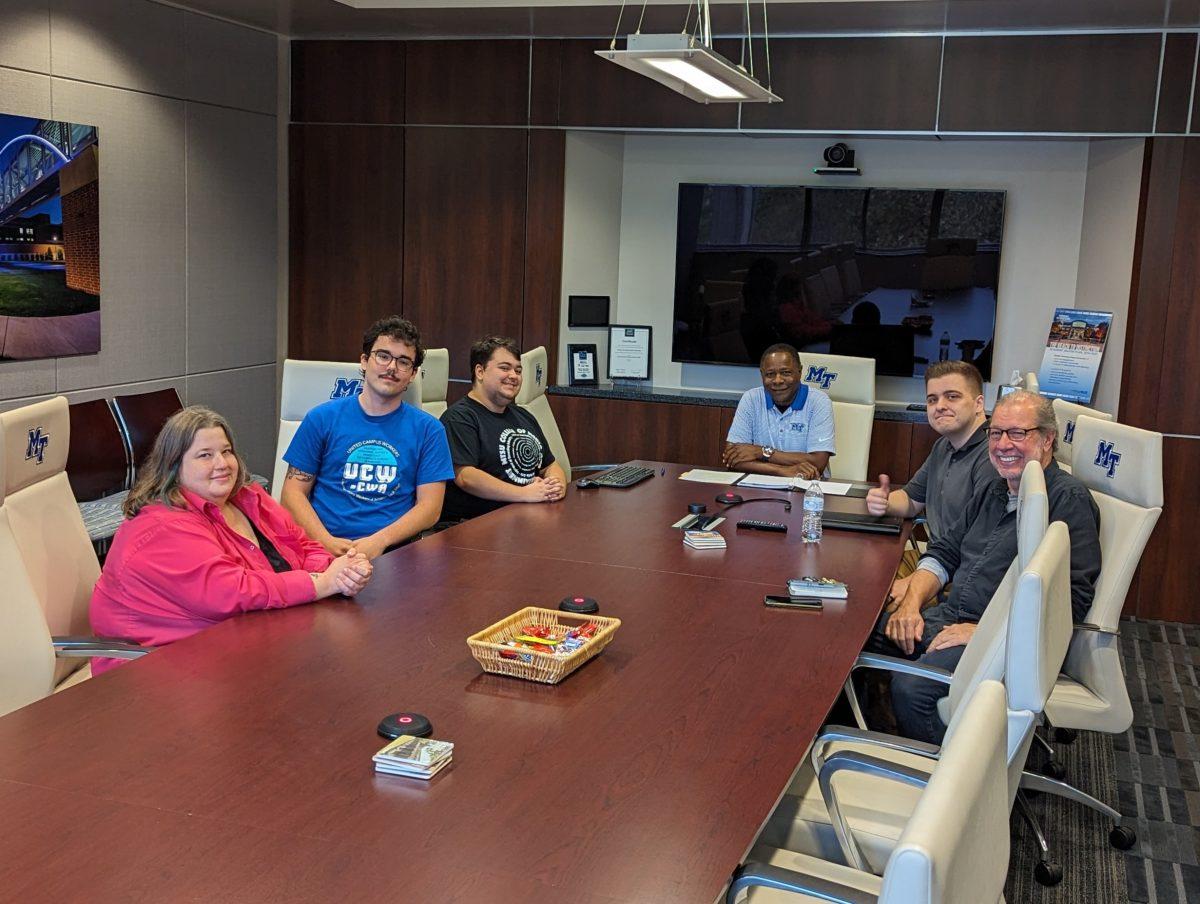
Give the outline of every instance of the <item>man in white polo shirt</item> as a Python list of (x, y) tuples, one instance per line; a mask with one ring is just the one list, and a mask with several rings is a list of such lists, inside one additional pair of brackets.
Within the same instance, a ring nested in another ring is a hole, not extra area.
[(830, 457), (836, 453), (832, 402), (825, 393), (802, 382), (800, 355), (794, 347), (780, 343), (767, 348), (759, 362), (763, 385), (747, 391), (740, 399), (728, 436), (722, 459), (725, 466), (738, 471), (813, 479), (826, 474)]

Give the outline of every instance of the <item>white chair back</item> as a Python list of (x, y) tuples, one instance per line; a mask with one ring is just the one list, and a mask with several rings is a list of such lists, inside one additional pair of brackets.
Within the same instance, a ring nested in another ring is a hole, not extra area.
[[(50, 694), (53, 690), (56, 662), (43, 612), (28, 576), (10, 524), (6, 508), (0, 504), (0, 574), (4, 588), (0, 600), (0, 716)], [(0, 472), (3, 468), (4, 448), (0, 445)], [(0, 503), (3, 499), (3, 486), (0, 486)]]
[(1163, 505), (1162, 434), (1082, 415), (1077, 418), (1074, 433), (1074, 451), (1073, 473), (1091, 492), (1100, 510), (1100, 536), (1102, 568), (1087, 621), (1109, 631), (1116, 631), (1125, 598), (1142, 553), (1161, 514)]
[(837, 453), (830, 461), (830, 475), (835, 478), (861, 481), (866, 479), (875, 408), (875, 364), (874, 359), (803, 352), (801, 356), (803, 381), (810, 386), (820, 389), (829, 396), (833, 404)]
[(448, 348), (427, 349), (419, 373), (414, 376), (419, 396), (419, 404), (426, 412), (438, 418), (446, 411), (449, 375), (449, 363)]
[(548, 357), (544, 345), (521, 354), (522, 376), (522, 386), (515, 402), (534, 416), (546, 437), (556, 461), (563, 469), (567, 479), (571, 479), (570, 460), (557, 424), (545, 394), (549, 379)]
[(1065, 523), (1057, 521), (1048, 526), (1045, 537), (1027, 567), (1019, 577), (1007, 627), (1005, 675), (1010, 723), (1009, 742), (1014, 794), (1019, 782), (1035, 727), (1047, 703), (1065, 659), (1073, 628), (1071, 604), (1070, 561), (1070, 536)]
[(957, 731), (946, 736), (941, 758), (889, 858), (884, 873), (879, 901), (883, 904), (952, 904), (965, 901), (994, 902), (1001, 900), (1009, 862), (1009, 807), (1006, 768), (1005, 688), (997, 681), (982, 682), (964, 707)]
[(1116, 630), (1133, 575), (1163, 508), (1162, 434), (1082, 415), (1077, 418), (1074, 435), (1074, 474), (1090, 491), (1100, 510), (1101, 571), (1086, 621), (1101, 630), (1080, 629), (1075, 632), (1055, 691), (1047, 705), (1047, 716), (1058, 726), (1120, 734), (1131, 725), (1133, 714), (1117, 644)]
[[(326, 401), (360, 394), (364, 385), (360, 363), (354, 362), (330, 362), (287, 359), (284, 363), (281, 397), (279, 433), (277, 439), (276, 460), (271, 486), (272, 494), (276, 500), (280, 498), (287, 469), (283, 456), (307, 412)], [(420, 406), (423, 389), (420, 371), (414, 375), (405, 393), (404, 402)]]
[(1112, 421), (1112, 415), (1081, 405), (1061, 399), (1054, 399), (1052, 403), (1056, 418), (1058, 429), (1057, 439), (1059, 443), (1054, 455), (1060, 466), (1069, 471), (1072, 471), (1072, 454), (1074, 447), (1074, 434), (1078, 417), (1087, 416), (1107, 421)]
[(1017, 560), (1018, 567), (1021, 571), (1026, 568), (1045, 536), (1048, 524), (1048, 494), (1045, 479), (1045, 472), (1039, 461), (1029, 461), (1024, 468), (1019, 486), (1016, 518), (1017, 524), (1018, 555)]
[[(91, 593), (101, 570), (65, 472), (70, 439), (69, 412), (66, 397), (59, 397), (0, 413), (0, 441), (3, 447), (4, 475), (4, 505), (15, 544), (51, 635), (90, 635), (88, 615)], [(55, 684), (87, 663), (87, 659), (63, 659), (55, 664)]]

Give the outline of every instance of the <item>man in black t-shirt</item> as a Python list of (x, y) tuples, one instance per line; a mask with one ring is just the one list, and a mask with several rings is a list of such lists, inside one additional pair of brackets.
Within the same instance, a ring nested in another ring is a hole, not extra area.
[(469, 354), (473, 378), (471, 391), (440, 416), (447, 433), (455, 479), (448, 483), (441, 521), (452, 522), (482, 515), (511, 502), (553, 502), (564, 498), (567, 480), (534, 416), (514, 403), (523, 382), (519, 348), (513, 339), (494, 336), (475, 341)]

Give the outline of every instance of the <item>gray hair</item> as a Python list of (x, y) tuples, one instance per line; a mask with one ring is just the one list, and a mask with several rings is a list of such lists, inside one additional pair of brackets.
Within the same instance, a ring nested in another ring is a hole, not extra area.
[(1019, 403), (1029, 404), (1034, 410), (1036, 425), (1040, 432), (1053, 438), (1052, 452), (1057, 452), (1059, 446), (1057, 421), (1051, 400), (1037, 393), (1028, 390), (1020, 389), (1012, 392), (997, 400), (993, 413), (1003, 408)]

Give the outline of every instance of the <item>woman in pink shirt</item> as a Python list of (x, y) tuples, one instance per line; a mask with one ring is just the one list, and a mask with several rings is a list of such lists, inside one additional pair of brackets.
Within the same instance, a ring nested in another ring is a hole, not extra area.
[[(232, 433), (225, 418), (207, 408), (192, 405), (175, 413), (163, 427), (123, 507), (127, 518), (117, 531), (90, 603), (90, 621), (95, 634), (156, 646), (171, 643), (240, 612), (297, 605), (337, 594), (353, 596), (367, 584), (373, 567), (353, 549), (336, 559), (304, 534), (288, 513), (250, 478), (244, 462), (235, 450)], [(121, 660), (93, 659), (93, 674), (118, 665)]]

